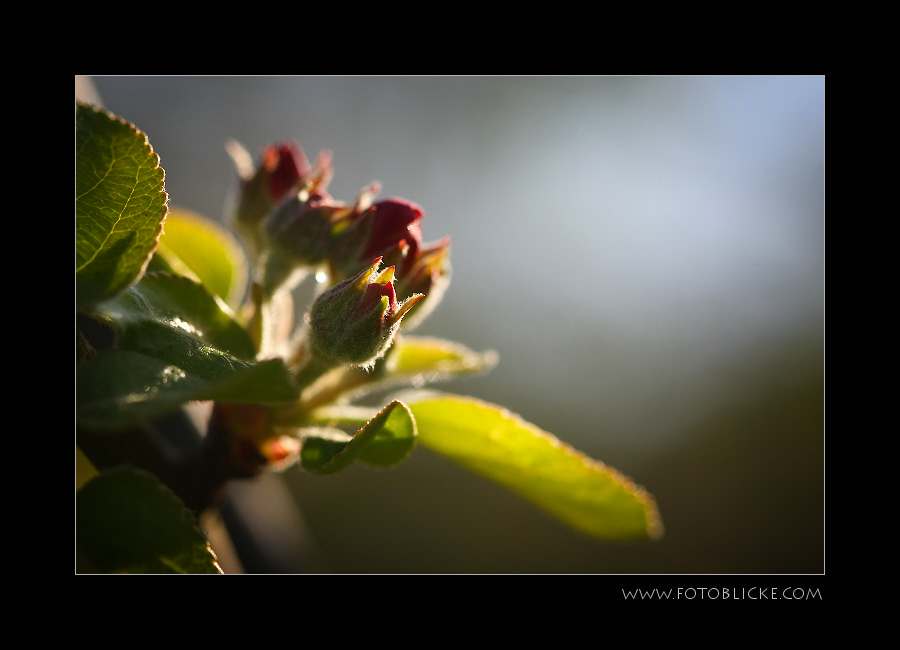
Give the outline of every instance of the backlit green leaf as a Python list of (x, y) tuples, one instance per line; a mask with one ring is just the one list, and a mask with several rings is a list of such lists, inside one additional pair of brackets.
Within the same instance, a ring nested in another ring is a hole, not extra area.
[(134, 574), (167, 573), (185, 574), (190, 573), (213, 574), (222, 573), (207, 541), (197, 528), (192, 515), (177, 497), (149, 473), (129, 468), (122, 468), (100, 474), (84, 485), (76, 494), (76, 542), (79, 554), (86, 558), (93, 568), (103, 573), (129, 573)]
[(213, 296), (199, 283), (184, 277), (160, 273), (149, 273), (141, 282), (115, 298), (97, 305), (93, 313), (108, 322), (118, 333), (117, 343), (120, 348), (134, 350), (166, 361), (207, 379), (214, 379), (255, 358), (255, 349), (247, 333), (231, 316), (227, 307)]
[(247, 263), (240, 245), (231, 233), (218, 224), (201, 216), (180, 208), (173, 208), (169, 210), (154, 262), (165, 261), (172, 271), (198, 280), (212, 293), (220, 297), (232, 308), (238, 307), (244, 295), (247, 279)]
[(456, 375), (480, 373), (492, 369), (497, 363), (498, 357), (495, 351), (477, 353), (458, 343), (437, 338), (402, 335), (397, 341), (387, 363), (387, 369), (392, 378), (418, 385)]
[(76, 252), (76, 307), (81, 308), (115, 295), (139, 279), (156, 247), (166, 213), (167, 194), (164, 189), (164, 172), (145, 135), (133, 126), (106, 112), (79, 102), (76, 106)]
[(400, 386), (411, 386), (419, 388), (428, 383), (450, 379), (456, 376), (486, 372), (493, 368), (498, 362), (498, 355), (495, 351), (476, 352), (458, 343), (438, 338), (405, 335), (401, 333), (388, 351), (385, 358), (376, 363), (374, 370), (369, 371), (358, 368), (343, 369), (341, 377), (333, 382), (334, 390), (327, 386), (321, 393), (313, 393), (308, 396), (308, 402), (313, 408), (326, 404), (339, 395), (344, 400), (350, 401), (372, 392)]
[(588, 457), (505, 409), (473, 398), (423, 392), (419, 397), (409, 394), (404, 396), (415, 418), (420, 443), (470, 469), (514, 491), (576, 529), (598, 538), (660, 537), (662, 526), (654, 499), (648, 492), (617, 471)]
[(417, 435), (417, 428), (416, 423), (409, 408), (401, 402), (395, 400), (382, 410), (366, 427), (374, 427), (378, 429), (369, 445), (362, 449), (360, 456), (361, 461), (373, 466), (385, 468), (395, 466), (407, 458), (415, 446)]
[(300, 456), (301, 464), (305, 470), (322, 474), (331, 474), (343, 469), (358, 459), (378, 467), (389, 467), (404, 461), (413, 449), (416, 439), (416, 424), (407, 406), (399, 401), (393, 401), (376, 415), (351, 438), (339, 430), (327, 429), (305, 436)]

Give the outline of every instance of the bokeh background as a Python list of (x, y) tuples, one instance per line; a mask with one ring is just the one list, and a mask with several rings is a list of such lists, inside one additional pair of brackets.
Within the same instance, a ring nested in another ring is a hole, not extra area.
[(501, 364), (489, 374), (443, 384), (439, 388), (496, 402), (637, 480), (656, 496), (667, 532), (660, 541), (601, 543), (569, 530), (518, 498), (421, 447), (399, 468), (385, 472), (355, 466), (333, 477), (312, 477), (295, 468), (237, 490), (274, 570), (349, 573), (580, 573), (653, 574), (820, 573), (824, 571), (824, 76), (580, 77), (204, 77), (92, 76), (75, 83), (146, 133), (161, 159), (171, 204), (223, 221), (237, 179), (223, 143), (234, 137), (256, 156), (265, 144), (293, 138), (312, 158), (325, 147), (335, 154), (331, 195), (350, 202), (372, 180), (382, 181), (381, 197), (402, 196), (423, 205), (425, 241), (452, 236), (453, 282), (442, 304), (416, 333), (452, 338), (476, 350), (495, 349)]

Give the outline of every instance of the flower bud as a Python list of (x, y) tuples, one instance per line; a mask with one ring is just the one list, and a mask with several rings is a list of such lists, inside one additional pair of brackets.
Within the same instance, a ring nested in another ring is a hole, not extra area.
[(291, 142), (268, 146), (263, 151), (262, 160), (255, 168), (246, 150), (238, 142), (230, 141), (227, 148), (237, 167), (241, 182), (235, 213), (235, 224), (250, 248), (249, 252), (254, 259), (264, 250), (265, 244), (259, 228), (278, 205), (303, 189), (310, 193), (324, 193), (333, 174), (331, 152), (321, 151), (314, 165), (310, 165), (302, 148)]
[(352, 207), (342, 202), (336, 201), (326, 193), (312, 193), (307, 196), (304, 191), (297, 196), (292, 197), (280, 205), (267, 222), (265, 230), (270, 240), (287, 251), (301, 264), (309, 266), (317, 266), (327, 259), (333, 224), (352, 212)]
[(363, 256), (369, 257), (393, 251), (398, 248), (402, 248), (404, 243), (408, 249), (406, 260), (410, 260), (415, 257), (422, 240), (422, 233), (420, 221), (425, 212), (420, 206), (402, 199), (392, 198), (375, 203), (370, 210), (375, 213), (372, 217), (372, 227), (366, 247), (363, 252)]
[(333, 279), (341, 280), (355, 275), (376, 256), (382, 257), (386, 263), (396, 267), (398, 277), (404, 277), (421, 244), (422, 232), (420, 222), (425, 210), (412, 202), (397, 198), (391, 198), (375, 203), (364, 210), (340, 232), (329, 255), (329, 265)]
[(397, 294), (401, 297), (418, 293), (426, 295), (417, 311), (404, 323), (404, 329), (408, 331), (417, 325), (434, 310), (441, 300), (450, 281), (452, 268), (450, 263), (449, 254), (450, 237), (446, 237), (439, 241), (420, 248), (406, 275), (398, 279), (396, 286)]
[(265, 219), (274, 207), (287, 197), (291, 190), (298, 189), (304, 178), (309, 175), (312, 169), (302, 149), (294, 143), (282, 143), (264, 148), (261, 162), (252, 172), (245, 168), (241, 170), (242, 180), (236, 215), (237, 222), (245, 226), (255, 227)]
[(327, 193), (310, 193), (304, 190), (285, 201), (275, 210), (265, 224), (265, 235), (267, 252), (263, 273), (263, 285), (270, 294), (292, 277), (296, 269), (303, 267), (310, 269), (320, 266), (327, 258), (332, 237), (333, 224), (352, 212), (353, 207), (333, 199)]
[(389, 267), (382, 272), (377, 272), (382, 260), (378, 258), (357, 276), (339, 283), (323, 294), (315, 301), (309, 313), (309, 326), (308, 339), (311, 353), (319, 363), (331, 367), (342, 365), (370, 367), (381, 357), (390, 346), (402, 318), (423, 296), (419, 294), (411, 296), (401, 304), (397, 302), (394, 284), (394, 267)]

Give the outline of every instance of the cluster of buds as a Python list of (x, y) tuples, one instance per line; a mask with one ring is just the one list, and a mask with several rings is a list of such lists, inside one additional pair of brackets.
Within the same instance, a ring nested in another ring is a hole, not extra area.
[[(310, 271), (329, 279), (331, 286), (313, 305), (309, 314), (308, 350), (321, 362), (331, 367), (340, 364), (370, 367), (390, 345), (401, 320), (414, 304), (423, 304), (406, 323), (406, 329), (420, 321), (437, 305), (450, 279), (449, 238), (423, 245), (421, 221), (425, 211), (414, 203), (398, 197), (375, 201), (381, 185), (374, 183), (363, 189), (351, 205), (334, 199), (326, 192), (333, 173), (330, 152), (323, 151), (312, 166), (300, 146), (289, 143), (265, 147), (260, 163), (252, 165), (246, 152), (234, 143), (228, 148), (238, 167), (241, 183), (235, 216), (236, 225), (247, 241), (257, 267), (257, 284), (267, 296), (292, 287), (292, 279)], [(388, 267), (379, 273), (381, 263)]]
[(240, 180), (240, 189), (235, 208), (235, 225), (247, 240), (252, 249), (251, 254), (255, 257), (263, 247), (260, 237), (260, 227), (270, 216), (276, 207), (302, 190), (312, 191), (326, 187), (330, 180), (332, 172), (330, 152), (324, 151), (320, 153), (315, 165), (311, 165), (301, 147), (291, 142), (268, 146), (264, 149), (259, 164), (254, 166), (249, 154), (238, 142), (228, 142), (227, 150), (235, 162)]
[(361, 193), (351, 214), (337, 225), (335, 238), (327, 261), (329, 275), (337, 281), (352, 277), (366, 267), (375, 256), (380, 257), (395, 269), (397, 295), (404, 299), (417, 293), (426, 296), (414, 319), (406, 324), (407, 329), (420, 322), (439, 302), (450, 279), (451, 269), (449, 258), (449, 236), (430, 244), (423, 244), (421, 222), (425, 211), (415, 203), (399, 198), (390, 198), (371, 204), (371, 199), (378, 191), (378, 186), (374, 184)]

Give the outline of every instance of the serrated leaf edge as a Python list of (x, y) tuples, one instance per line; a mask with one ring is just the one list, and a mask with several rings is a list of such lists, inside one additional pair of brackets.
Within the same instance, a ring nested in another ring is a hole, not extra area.
[[(153, 243), (136, 276), (129, 284), (120, 288), (113, 294), (102, 299), (106, 300), (115, 296), (135, 285), (145, 274), (148, 266), (158, 247), (160, 238), (163, 232), (165, 221), (169, 211), (169, 195), (165, 188), (165, 170), (160, 163), (160, 158), (153, 148), (146, 133), (137, 128), (135, 124), (103, 108), (88, 102), (76, 100), (76, 120), (77, 118), (77, 106), (81, 106), (105, 115), (111, 119), (129, 128), (137, 135), (142, 137), (145, 145), (156, 162), (154, 169), (158, 169), (162, 171), (163, 176), (161, 180), (161, 193), (166, 197), (163, 205), (165, 211), (158, 224)], [(84, 268), (96, 257), (97, 253), (80, 267), (76, 267), (76, 273), (82, 268)], [(102, 250), (102, 245), (98, 250)]]

